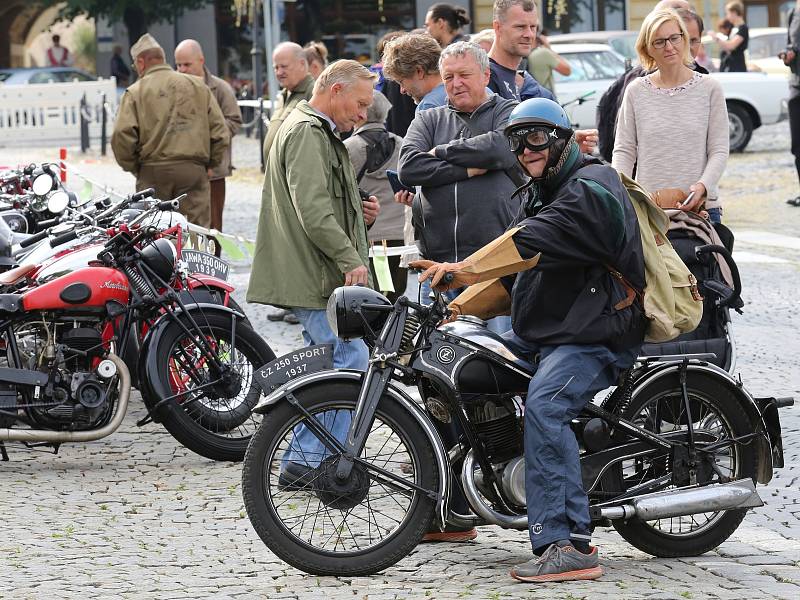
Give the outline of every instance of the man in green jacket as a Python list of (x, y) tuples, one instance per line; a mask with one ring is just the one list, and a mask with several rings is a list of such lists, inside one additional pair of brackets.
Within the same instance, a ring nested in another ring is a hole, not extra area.
[[(302, 324), (306, 344), (334, 344), (334, 368), (366, 369), (368, 353), (363, 340), (344, 341), (336, 337), (327, 321), (325, 311), (328, 298), (335, 288), (344, 285), (370, 285), (366, 225), (374, 221), (380, 208), (374, 196), (362, 203), (354, 171), (347, 150), (338, 135), (365, 120), (367, 111), (373, 100), (374, 75), (356, 61), (340, 60), (327, 67), (318, 78), (310, 101), (301, 101), (280, 127), (267, 159), (255, 253), (247, 297), (248, 301), (290, 308)], [(294, 451), (285, 457), (281, 483), (289, 484), (317, 465), (325, 452), (320, 442), (301, 425), (295, 431)], [(335, 418), (335, 411), (330, 411), (331, 423), (324, 423), (343, 440), (349, 426), (349, 418)]]

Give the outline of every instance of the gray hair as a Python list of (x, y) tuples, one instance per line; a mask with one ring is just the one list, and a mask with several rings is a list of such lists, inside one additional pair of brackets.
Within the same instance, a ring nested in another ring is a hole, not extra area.
[(282, 42), (274, 47), (273, 52), (273, 56), (276, 54), (285, 50), (291, 50), (291, 54), (294, 59), (304, 61), (308, 63), (304, 49), (300, 45), (293, 42)]
[(367, 80), (373, 83), (377, 80), (377, 75), (369, 70), (360, 63), (354, 60), (342, 59), (334, 62), (324, 69), (317, 79), (312, 94), (316, 94), (331, 87), (335, 84), (340, 83), (346, 85), (350, 85), (360, 80)]
[(533, 0), (495, 0), (493, 4), (493, 20), (498, 21), (504, 21), (507, 11), (514, 6), (521, 6), (524, 12), (532, 12), (536, 10), (536, 5)]
[(470, 41), (459, 41), (447, 46), (442, 52), (439, 59), (439, 71), (442, 72), (442, 67), (444, 59), (451, 57), (459, 57), (469, 55), (473, 57), (482, 73), (489, 69), (489, 61), (487, 53), (478, 45)]

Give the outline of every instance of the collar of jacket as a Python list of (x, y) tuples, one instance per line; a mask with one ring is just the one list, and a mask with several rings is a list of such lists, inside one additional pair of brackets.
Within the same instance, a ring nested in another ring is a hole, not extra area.
[(447, 100), (447, 106), (449, 111), (462, 115), (469, 119), (481, 112), (482, 112), (495, 105), (497, 101), (498, 95), (493, 93), (488, 95), (488, 99), (481, 104), (471, 113), (463, 111), (460, 111), (451, 104), (449, 97)]
[(213, 89), (216, 85), (209, 70), (207, 66), (204, 65), (203, 68), (204, 73), (203, 75), (203, 79), (207, 86)]
[(150, 74), (158, 71), (167, 70), (171, 71), (173, 70), (171, 66), (165, 63), (157, 64), (152, 66), (148, 68), (142, 76), (142, 78)]
[(341, 141), (338, 135), (332, 129), (329, 122), (314, 110), (309, 104), (307, 100), (301, 100), (294, 110), (299, 110), (308, 116), (313, 117), (330, 136), (335, 139)]
[(308, 93), (313, 87), (315, 81), (313, 77), (308, 73), (295, 88), (291, 90), (285, 88), (280, 92), (284, 95), (284, 99), (287, 100), (291, 96), (296, 94), (303, 95), (307, 95)]

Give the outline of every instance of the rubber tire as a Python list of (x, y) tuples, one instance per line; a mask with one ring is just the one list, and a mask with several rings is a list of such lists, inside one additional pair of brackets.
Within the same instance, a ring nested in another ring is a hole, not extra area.
[(735, 103), (728, 103), (727, 105), (729, 124), (731, 131), (741, 127), (742, 134), (730, 140), (730, 153), (736, 153), (743, 152), (750, 140), (752, 136), (754, 128), (753, 119), (745, 107)]
[[(162, 425), (182, 444), (194, 452), (209, 459), (221, 461), (242, 461), (252, 435), (234, 439), (225, 439), (210, 432), (195, 421), (175, 402), (170, 402), (158, 411)], [(168, 379), (168, 352), (179, 338), (185, 334), (179, 326), (173, 324), (162, 336), (159, 346), (150, 350), (157, 353), (157, 374), (148, 373), (150, 389), (162, 391), (154, 397), (166, 397), (172, 394)], [(240, 320), (236, 321), (236, 351), (243, 351), (256, 369), (275, 359), (275, 354), (267, 343), (255, 331)], [(205, 322), (214, 330), (230, 331), (230, 316), (213, 313), (205, 316), (203, 321), (197, 321), (202, 327), (206, 327)]]
[[(377, 547), (367, 551), (343, 554), (337, 557), (304, 546), (288, 533), (266, 499), (267, 493), (264, 484), (265, 461), (272, 455), (274, 447), (286, 433), (285, 425), (297, 416), (297, 410), (286, 401), (282, 401), (272, 408), (265, 416), (247, 451), (243, 465), (242, 484), (244, 503), (250, 521), (258, 535), (274, 554), (289, 564), (309, 574), (340, 576), (365, 576), (375, 574), (393, 565), (406, 556), (417, 546), (428, 529), (434, 514), (435, 503), (426, 497), (418, 495), (410, 509), (412, 513), (405, 521), (405, 525)], [(404, 408), (389, 397), (383, 397), (379, 403), (376, 412), (404, 433), (410, 451), (414, 452), (420, 475), (417, 483), (426, 489), (438, 490), (439, 480), (433, 448), (427, 436), (416, 420)], [(295, 390), (294, 395), (307, 410), (313, 412), (327, 405), (355, 404), (360, 385), (352, 382), (337, 382)]]
[[(747, 509), (725, 511), (723, 517), (711, 528), (694, 537), (672, 537), (660, 533), (642, 521), (635, 518), (628, 521), (617, 520), (613, 521), (613, 526), (622, 537), (632, 545), (642, 551), (657, 557), (666, 558), (697, 556), (713, 550), (729, 538), (738, 527), (746, 515)], [(753, 427), (739, 399), (729, 388), (710, 378), (690, 372), (687, 381), (687, 390), (691, 400), (693, 393), (701, 392), (706, 399), (711, 399), (717, 404), (716, 408), (720, 411), (733, 428), (736, 436), (752, 432)], [(623, 417), (630, 420), (653, 395), (659, 395), (671, 389), (679, 390), (678, 374), (675, 373), (651, 384), (645, 389), (650, 393), (642, 393), (632, 400)], [(755, 479), (757, 468), (757, 458), (753, 443), (739, 447), (741, 464), (735, 479), (749, 477)]]

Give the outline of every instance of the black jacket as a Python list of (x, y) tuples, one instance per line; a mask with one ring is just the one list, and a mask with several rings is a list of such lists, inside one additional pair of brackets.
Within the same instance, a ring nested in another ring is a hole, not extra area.
[(643, 342), (645, 323), (639, 303), (620, 310), (613, 307), (626, 296), (626, 289), (609, 271), (609, 266), (621, 272), (637, 290), (645, 287), (644, 262), (638, 223), (635, 211), (616, 171), (593, 158), (574, 153), (572, 164), (568, 161), (556, 181), (531, 187), (517, 224), (523, 228), (512, 238), (522, 257), (528, 259), (540, 251), (542, 255), (537, 267), (502, 280), (512, 296), (512, 322), (515, 333), (524, 340), (541, 345), (562, 344), (604, 344), (617, 351), (634, 347)]

